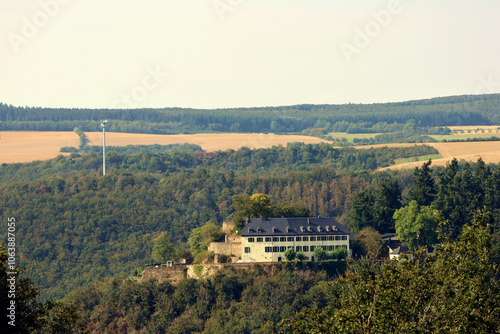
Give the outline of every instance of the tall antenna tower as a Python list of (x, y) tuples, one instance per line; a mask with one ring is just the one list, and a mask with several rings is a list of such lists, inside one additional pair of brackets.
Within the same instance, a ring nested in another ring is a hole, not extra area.
[(106, 163), (105, 146), (105, 131), (107, 123), (107, 120), (103, 120), (101, 123), (101, 127), (103, 128), (103, 175), (106, 175)]

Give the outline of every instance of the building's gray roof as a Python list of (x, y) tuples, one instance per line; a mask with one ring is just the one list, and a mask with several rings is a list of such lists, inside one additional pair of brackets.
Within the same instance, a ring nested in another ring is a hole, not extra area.
[(243, 229), (241, 235), (246, 237), (253, 236), (290, 236), (313, 235), (332, 235), (349, 234), (348, 229), (334, 220), (333, 218), (315, 217), (285, 218), (266, 218), (255, 218), (250, 220)]
[(406, 253), (410, 250), (407, 247), (403, 246), (398, 246), (397, 248), (393, 249), (392, 248), (389, 254), (394, 254), (396, 255)]
[(381, 234), (381, 236), (382, 240), (394, 237), (398, 234), (394, 233), (383, 233), (385, 234)]

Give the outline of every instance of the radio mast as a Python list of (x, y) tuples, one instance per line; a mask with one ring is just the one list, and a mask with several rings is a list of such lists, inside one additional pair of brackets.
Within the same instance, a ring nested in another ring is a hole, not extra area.
[(105, 146), (105, 129), (107, 124), (107, 120), (103, 120), (101, 124), (101, 126), (103, 129), (103, 176), (107, 175), (106, 174), (106, 163)]

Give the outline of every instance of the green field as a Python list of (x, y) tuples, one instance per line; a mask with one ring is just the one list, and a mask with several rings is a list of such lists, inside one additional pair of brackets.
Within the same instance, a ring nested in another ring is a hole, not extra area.
[[(471, 130), (471, 133), (467, 133), (465, 130), (463, 134), (437, 135), (426, 135), (439, 141), (448, 140), (446, 141), (461, 140), (466, 140), (470, 138), (488, 138), (494, 136), (500, 137), (500, 131), (496, 130), (489, 131), (485, 129), (483, 134), (480, 130), (476, 134), (476, 130)], [(348, 142), (352, 143), (354, 138), (363, 139), (367, 138), (371, 138), (384, 133), (353, 133), (353, 134), (342, 132), (332, 132), (327, 134), (335, 140), (340, 140), (345, 137)]]
[(485, 133), (466, 133), (462, 134), (440, 135), (428, 135), (431, 137), (439, 141), (441, 141), (445, 139), (448, 141), (453, 140), (465, 140), (471, 138), (488, 138), (494, 136), (500, 137), (500, 133), (491, 132), (485, 131)]
[(421, 161), (426, 161), (430, 159), (432, 160), (444, 158), (442, 156), (438, 154), (439, 155), (429, 155), (419, 156), (408, 158), (395, 159), (395, 165), (397, 165), (405, 163)]
[(352, 143), (353, 139), (356, 138), (360, 139), (367, 138), (373, 138), (378, 135), (382, 134), (384, 133), (353, 133), (353, 134), (342, 132), (332, 132), (327, 134), (332, 137), (335, 140), (340, 140), (345, 137), (347, 141)]

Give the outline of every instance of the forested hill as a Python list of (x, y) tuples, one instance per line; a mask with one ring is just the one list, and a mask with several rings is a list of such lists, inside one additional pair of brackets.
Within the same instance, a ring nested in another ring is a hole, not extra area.
[(403, 124), (413, 118), (418, 126), (426, 127), (433, 126), (477, 125), (500, 124), (500, 114), (498, 110), (500, 94), (491, 94), (487, 95), (463, 95), (393, 103), (326, 105), (302, 105), (275, 107), (218, 109), (213, 110), (201, 109), (168, 108), (160, 109), (63, 109), (28, 107), (17, 107), (0, 103), (0, 130), (72, 131), (76, 126), (85, 131), (94, 131), (99, 128), (101, 119), (113, 120), (109, 124), (109, 130), (115, 132), (156, 133), (161, 134), (207, 132), (219, 131), (230, 132), (272, 132), (276, 133), (297, 132), (316, 127), (325, 122), (335, 123), (345, 121), (353, 123), (367, 122), (373, 124), (382, 122)]
[[(139, 267), (151, 262), (152, 240), (164, 230), (177, 242), (186, 242), (192, 229), (211, 221), (219, 224), (233, 212), (232, 197), (239, 194), (267, 193), (283, 204), (302, 203), (315, 215), (340, 216), (345, 212), (348, 199), (355, 190), (368, 185), (372, 169), (390, 162), (394, 157), (433, 154), (433, 148), (423, 146), (395, 149), (360, 150), (335, 148), (328, 144), (310, 145), (295, 144), (288, 147), (254, 150), (245, 149), (215, 153), (167, 153), (161, 154), (139, 153), (130, 155), (113, 152), (108, 155), (109, 168), (106, 177), (101, 176), (101, 157), (94, 154), (63, 156), (47, 161), (27, 164), (0, 165), (0, 216), (5, 222), (8, 217), (16, 217), (17, 223), (18, 251), (22, 265), (27, 267), (27, 273), (40, 289), (42, 298), (60, 298), (76, 287), (122, 272), (131, 274)], [(355, 170), (366, 170), (358, 175), (340, 176), (341, 171)]]
[[(380, 183), (390, 174), (396, 182), (388, 183), (388, 194), (394, 194), (400, 208), (400, 195), (408, 193), (414, 178), (412, 171), (399, 171), (387, 173), (371, 173), (375, 168), (388, 164), (396, 157), (435, 154), (434, 149), (426, 146), (357, 150), (350, 148), (337, 148), (327, 144), (308, 145), (292, 144), (287, 147), (253, 150), (245, 149), (215, 153), (197, 152), (145, 153), (127, 154), (109, 152), (109, 169), (106, 176), (101, 175), (101, 157), (93, 153), (81, 155), (60, 156), (52, 160), (27, 164), (0, 165), (0, 219), (16, 218), (17, 251), (21, 265), (26, 266), (28, 275), (40, 290), (42, 298), (57, 299), (77, 287), (119, 273), (133, 274), (137, 269), (152, 261), (152, 240), (164, 231), (179, 245), (185, 244), (192, 230), (208, 222), (220, 224), (234, 213), (233, 195), (262, 193), (268, 195), (281, 205), (300, 205), (313, 215), (337, 217), (340, 223), (350, 223), (351, 227), (376, 226), (381, 225), (379, 217), (388, 216), (390, 220), (379, 230), (383, 233), (393, 229), (391, 210), (377, 210), (386, 206), (385, 194), (377, 190), (373, 193), (364, 191)], [(474, 208), (486, 205), (495, 210), (499, 208), (500, 173), (497, 166), (486, 167), (479, 163), (472, 169), (455, 166), (443, 174), (449, 187), (453, 191), (438, 197), (437, 208), (443, 212), (444, 218), (461, 222)]]
[[(219, 170), (227, 169), (234, 173), (241, 175), (280, 175), (292, 171), (310, 171), (322, 166), (333, 168), (337, 171), (374, 170), (394, 164), (394, 159), (437, 154), (438, 152), (432, 147), (424, 145), (394, 148), (383, 147), (376, 149), (368, 149), (340, 148), (324, 143), (316, 144), (290, 143), (287, 147), (277, 146), (267, 149), (256, 149), (252, 150), (244, 147), (236, 151), (232, 150), (215, 152), (192, 152), (142, 153), (128, 154), (111, 151), (107, 153), (107, 168), (108, 174), (117, 172), (140, 173), (151, 173), (158, 177), (169, 176), (181, 173), (192, 173), (200, 168)], [(74, 153), (67, 157), (61, 156), (51, 160), (28, 163), (4, 164), (0, 165), (0, 185), (16, 181), (30, 181), (41, 177), (69, 175), (79, 175), (98, 172), (102, 174), (102, 152), (85, 154)]]

